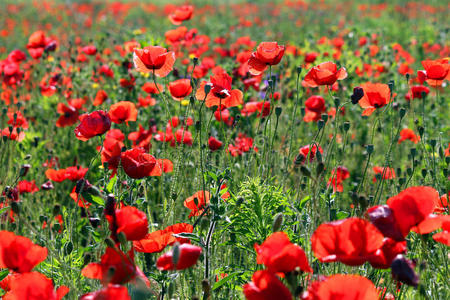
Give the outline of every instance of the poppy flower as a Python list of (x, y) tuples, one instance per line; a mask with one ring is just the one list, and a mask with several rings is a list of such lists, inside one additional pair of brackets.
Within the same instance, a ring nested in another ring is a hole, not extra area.
[(424, 68), (426, 73), (427, 83), (433, 86), (440, 86), (445, 79), (449, 80), (450, 66), (448, 59), (438, 59), (436, 60), (426, 60), (422, 61), (422, 65)]
[[(124, 284), (134, 279), (138, 276), (146, 279), (145, 275), (134, 265), (132, 251), (127, 255), (121, 251), (110, 247), (107, 247), (104, 254), (103, 254), (99, 263), (90, 263), (82, 269), (81, 273), (84, 277), (101, 280), (103, 285), (112, 284)], [(114, 272), (110, 271), (114, 268)]]
[(173, 258), (173, 250), (166, 253), (159, 257), (156, 263), (157, 268), (160, 270), (183, 270), (195, 265), (202, 252), (202, 248), (197, 246), (185, 243), (177, 246), (179, 249), (179, 254), (178, 261), (176, 265), (174, 265)]
[[(375, 174), (375, 175), (380, 174), (382, 180), (388, 180), (396, 178), (395, 170), (393, 168), (387, 167), (383, 167), (375, 166), (374, 168), (373, 166), (373, 170)], [(373, 182), (375, 183), (377, 180), (376, 176), (373, 177)]]
[(398, 254), (405, 254), (407, 249), (406, 245), (406, 241), (397, 241), (393, 239), (389, 238), (385, 238), (383, 241), (383, 245), (376, 251), (374, 255), (369, 261), (372, 267), (380, 269), (387, 269), (391, 267), (392, 262)]
[(411, 87), (410, 92), (405, 95), (405, 99), (409, 101), (412, 99), (422, 99), (423, 95), (428, 95), (430, 90), (429, 89), (428, 87), (421, 85), (415, 85)]
[(325, 102), (324, 98), (321, 96), (310, 96), (305, 102), (305, 114), (303, 120), (306, 122), (310, 122), (317, 121), (321, 119), (321, 114), (326, 111)]
[(338, 166), (338, 167), (332, 170), (331, 178), (330, 176), (328, 183), (328, 187), (330, 184), (334, 187), (333, 188), (334, 191), (343, 192), (343, 184), (342, 182), (350, 177), (350, 173), (349, 173), (348, 169), (342, 166)]
[(148, 232), (148, 222), (146, 214), (135, 207), (131, 206), (125, 206), (115, 211), (115, 221), (118, 235), (122, 231), (126, 236), (127, 240), (132, 241), (140, 240), (144, 238)]
[(95, 136), (101, 135), (110, 129), (111, 125), (111, 120), (107, 112), (103, 111), (95, 111), (88, 114), (84, 114), (79, 116), (80, 124), (76, 127), (74, 131), (77, 138), (82, 141), (86, 141)]
[(151, 94), (158, 94), (164, 90), (164, 86), (159, 84), (156, 84), (152, 82), (146, 82), (142, 87), (141, 89), (145, 92)]
[(303, 249), (299, 246), (290, 242), (289, 238), (285, 232), (275, 232), (270, 235), (261, 245), (255, 244), (254, 247), (257, 254), (257, 263), (265, 265), (268, 271), (274, 273), (281, 272), (285, 273), (293, 271), (298, 267), (303, 271), (312, 273), (312, 269), (309, 265), (306, 255)]
[(250, 74), (257, 76), (264, 72), (267, 68), (268, 65), (277, 65), (281, 60), (284, 54), (285, 46), (278, 45), (278, 42), (263, 42), (258, 45), (256, 52), (252, 53), (250, 58), (248, 61), (249, 70)]
[(379, 231), (386, 237), (390, 238), (397, 241), (401, 241), (404, 240), (404, 236), (400, 230), (396, 220), (392, 209), (387, 205), (379, 205), (371, 207), (367, 210), (366, 214), (371, 223), (376, 226)]
[(416, 274), (414, 270), (415, 264), (411, 261), (407, 259), (401, 254), (398, 254), (394, 259), (391, 265), (391, 273), (393, 278), (398, 281), (412, 286), (417, 287), (419, 282), (419, 278), (417, 274)]
[(151, 141), (153, 129), (145, 130), (141, 124), (139, 124), (139, 131), (132, 132), (128, 135), (128, 139), (133, 142), (133, 147), (141, 147), (145, 149), (147, 152), (151, 147)]
[(250, 137), (248, 137), (244, 134), (239, 132), (238, 137), (235, 138), (235, 142), (234, 146), (233, 144), (228, 145), (227, 152), (231, 154), (234, 157), (243, 155), (243, 153), (248, 152), (253, 149), (255, 152), (259, 151), (257, 147), (253, 146), (253, 139)]
[(408, 140), (409, 140), (416, 144), (420, 141), (420, 136), (415, 134), (413, 130), (408, 128), (407, 128), (400, 130), (400, 137), (398, 141), (398, 144), (401, 144), (403, 141)]
[(56, 123), (57, 128), (58, 127), (66, 127), (71, 126), (77, 122), (78, 121), (79, 113), (77, 109), (72, 106), (68, 105), (66, 105), (63, 103), (58, 103), (57, 108), (57, 112), (61, 115), (58, 119)]
[(164, 229), (152, 232), (147, 234), (143, 239), (133, 242), (134, 249), (138, 252), (150, 253), (161, 252), (164, 248), (177, 242), (181, 244), (185, 243), (189, 243), (189, 239), (179, 238), (174, 236), (174, 234), (185, 233), (193, 233), (193, 226), (189, 224), (185, 223), (179, 223), (167, 227)]
[(93, 103), (94, 106), (98, 106), (102, 104), (108, 97), (107, 93), (103, 90), (98, 90), (97, 92), (94, 100)]
[(148, 46), (141, 49), (136, 47), (133, 51), (133, 61), (136, 69), (140, 72), (148, 73), (152, 72), (158, 77), (164, 77), (168, 75), (170, 71), (172, 71), (175, 60), (175, 53), (171, 51), (169, 53), (165, 48), (158, 46)]
[(198, 191), (184, 201), (184, 205), (185, 207), (190, 209), (191, 213), (189, 215), (189, 219), (193, 216), (199, 216), (203, 211), (204, 207), (208, 204), (209, 204), (210, 197), (210, 193), (207, 191)]
[(30, 181), (22, 180), (23, 181), (19, 181), (17, 186), (18, 188), (19, 194), (30, 193), (34, 193), (38, 191), (39, 191), (39, 189), (36, 184), (35, 181), (35, 180)]
[(177, 101), (181, 101), (182, 100), (190, 94), (191, 94), (192, 90), (190, 79), (179, 79), (172, 82), (170, 82), (168, 86), (170, 94), (171, 94), (173, 99)]
[(304, 146), (299, 149), (299, 154), (302, 155), (303, 158), (302, 163), (304, 163), (309, 154), (309, 161), (312, 162), (316, 156), (317, 152), (317, 149), (322, 155), (323, 153), (323, 149), (315, 144), (311, 146), (309, 145)]
[(221, 148), (223, 144), (224, 143), (214, 137), (210, 137), (208, 140), (208, 146), (211, 151), (215, 151)]
[(6, 231), (0, 231), (0, 268), (7, 268), (15, 272), (22, 273), (30, 272), (37, 265), (46, 259), (47, 255), (47, 248), (39, 246), (35, 244), (29, 239), (25, 237), (16, 235), (12, 232)]
[(275, 299), (280, 300), (292, 300), (292, 295), (288, 288), (272, 273), (266, 270), (261, 270), (255, 272), (252, 277), (252, 281), (248, 283), (243, 286), (243, 291), (245, 296), (247, 300), (271, 300)]
[(191, 19), (194, 9), (195, 8), (191, 5), (183, 5), (181, 6), (176, 8), (168, 17), (172, 24), (175, 25), (181, 25), (183, 21), (187, 21), (187, 20)]
[(49, 300), (60, 300), (69, 292), (69, 288), (65, 286), (62, 286), (55, 290), (51, 279), (38, 272), (30, 272), (16, 276), (12, 276), (9, 285), (10, 290), (4, 295), (2, 299), (7, 300), (20, 300), (24, 299), (31, 300), (40, 300), (44, 299)]
[(412, 227), (419, 225), (423, 221), (432, 213), (439, 200), (439, 193), (434, 188), (426, 186), (419, 186), (417, 187), (411, 187), (404, 190), (397, 195), (392, 197), (387, 200), (387, 204), (392, 211), (399, 229), (404, 237), (408, 234)]
[[(178, 144), (182, 144), (181, 143), (188, 145), (192, 145), (193, 142), (192, 133), (186, 129), (182, 127), (175, 132), (175, 139)], [(174, 142), (176, 141), (172, 141)], [(174, 147), (174, 143), (173, 144)]]
[(117, 123), (115, 124), (120, 124), (124, 122), (128, 125), (129, 120), (130, 121), (136, 121), (137, 117), (138, 111), (136, 108), (135, 104), (129, 101), (121, 101), (112, 105), (111, 106), (109, 112), (109, 116), (112, 122)]
[(442, 224), (442, 231), (437, 233), (433, 235), (433, 239), (437, 242), (438, 242), (450, 247), (450, 218), (447, 216), (445, 216), (445, 218)]
[(125, 138), (122, 132), (118, 129), (112, 129), (106, 133), (101, 150), (101, 161), (103, 165), (106, 161), (108, 164), (108, 169), (116, 171), (119, 165), (122, 149), (124, 146), (123, 142)]
[(359, 275), (343, 274), (337, 274), (325, 278), (325, 279), (311, 283), (307, 290), (302, 297), (303, 300), (379, 300), (379, 294), (374, 284), (368, 279)]
[[(201, 101), (205, 100), (205, 104), (207, 107), (218, 106), (224, 106), (227, 108), (243, 104), (243, 95), (241, 91), (237, 89), (232, 90), (231, 87), (232, 80), (230, 76), (226, 73), (219, 73), (210, 77), (210, 82), (202, 81), (196, 93), (196, 98)], [(210, 86), (210, 91), (206, 96), (205, 92), (205, 88), (206, 84)]]
[(347, 77), (347, 73), (344, 67), (338, 70), (336, 65), (332, 62), (325, 62), (315, 66), (309, 71), (304, 78), (303, 84), (308, 87), (315, 87), (323, 85), (327, 85), (330, 86), (334, 84), (338, 80), (342, 80)]
[(354, 266), (361, 265), (373, 257), (375, 252), (383, 245), (383, 236), (374, 225), (363, 219), (355, 218), (346, 219), (322, 224), (316, 229), (311, 238), (312, 249), (316, 257), (322, 262), (332, 262), (339, 261), (347, 265)]
[(93, 292), (83, 295), (78, 299), (81, 300), (107, 300), (111, 299), (118, 300), (131, 300), (131, 298), (128, 293), (128, 289), (124, 286), (116, 285), (111, 284), (97, 291)]
[(162, 172), (161, 168), (157, 161), (155, 157), (145, 152), (145, 149), (141, 148), (133, 148), (135, 149), (128, 150), (121, 153), (121, 164), (126, 174), (130, 177), (134, 179), (138, 179), (143, 178), (149, 176), (160, 176)]
[(380, 83), (372, 83), (368, 82), (370, 83), (365, 83), (361, 85), (364, 92), (364, 96), (360, 99), (359, 104), (364, 110), (362, 114), (364, 116), (370, 116), (375, 110), (384, 106), (391, 101), (391, 93), (388, 85)]
[(45, 32), (41, 31), (35, 31), (29, 38), (28, 43), (26, 46), (32, 58), (37, 59), (41, 57), (44, 51), (51, 51), (55, 50), (56, 46), (56, 41), (53, 40), (45, 35)]
[(96, 54), (97, 52), (97, 48), (93, 45), (88, 45), (81, 48), (81, 51), (85, 53), (86, 55), (90, 55), (91, 56)]

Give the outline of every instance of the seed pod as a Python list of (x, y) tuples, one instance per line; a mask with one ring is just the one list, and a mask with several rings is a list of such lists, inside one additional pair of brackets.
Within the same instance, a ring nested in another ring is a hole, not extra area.
[(272, 228), (272, 232), (278, 232), (281, 227), (283, 223), (283, 215), (280, 211), (280, 213), (276, 214), (274, 218)]

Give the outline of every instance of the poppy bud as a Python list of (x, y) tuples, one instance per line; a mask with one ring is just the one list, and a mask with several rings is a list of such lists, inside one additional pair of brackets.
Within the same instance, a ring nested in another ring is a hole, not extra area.
[(104, 211), (105, 215), (114, 215), (115, 211), (115, 199), (113, 194), (109, 194), (107, 197), (106, 203)]
[(346, 121), (345, 123), (344, 121), (343, 127), (344, 131), (348, 132), (347, 131), (349, 130), (350, 126), (350, 122)]
[(316, 173), (318, 177), (324, 170), (325, 166), (323, 162), (319, 162), (317, 166)]
[(207, 279), (203, 279), (201, 283), (202, 285), (202, 289), (204, 293), (204, 296), (208, 297), (209, 296), (211, 291), (211, 287), (209, 281)]
[(401, 119), (405, 116), (406, 112), (407, 111), (403, 108), (400, 108), (399, 113), (399, 115)]
[(360, 87), (355, 87), (353, 90), (353, 95), (352, 93), (351, 98), (352, 104), (357, 104), (359, 101), (364, 95), (364, 90)]
[(279, 231), (280, 227), (281, 228), (283, 221), (283, 214), (281, 213), (279, 213), (275, 215), (272, 227), (272, 231), (275, 232)]
[(326, 123), (328, 119), (328, 114), (322, 114), (321, 117), (322, 120)]
[(11, 209), (15, 214), (19, 214), (20, 212), (20, 207), (19, 202), (14, 201), (10, 203)]
[(299, 66), (297, 68), (297, 74), (300, 74), (302, 72), (302, 68), (303, 67)]
[(435, 139), (431, 139), (429, 143), (429, 144), (432, 146), (433, 150), (436, 145), (437, 141)]
[(275, 113), (278, 118), (280, 116), (282, 112), (282, 108), (280, 107), (276, 107), (275, 109)]
[(106, 238), (105, 240), (105, 244), (108, 246), (106, 247), (115, 248), (115, 244), (113, 240), (110, 238)]
[(24, 164), (23, 166), (22, 164), (19, 174), (21, 176), (25, 176), (28, 172), (31, 167), (32, 166), (28, 164)]
[(71, 253), (73, 250), (73, 243), (71, 241), (67, 242), (64, 246), (65, 254), (67, 255), (71, 254)]
[(373, 153), (374, 147), (374, 145), (373, 144), (369, 144), (366, 146), (366, 150), (368, 154), (369, 154)]
[(395, 85), (393, 80), (392, 80), (388, 82), (389, 90), (390, 88), (390, 93), (392, 94), (394, 89), (394, 85)]
[(193, 57), (192, 61), (193, 61), (194, 66), (196, 66), (198, 63), (198, 58), (197, 57)]
[(411, 74), (407, 73), (405, 75), (407, 81), (409, 81), (410, 77), (410, 75)]
[(53, 208), (53, 215), (55, 215), (59, 214), (60, 210), (60, 205), (56, 204)]
[(100, 219), (98, 218), (90, 217), (89, 220), (90, 224), (94, 227), (98, 227), (100, 223)]
[(334, 101), (335, 107), (338, 108), (340, 104), (340, 99), (336, 97), (335, 96)]
[(427, 174), (427, 169), (422, 169), (421, 172), (423, 178), (425, 178)]
[(294, 163), (296, 164), (294, 165), (301, 165), (305, 159), (305, 156), (301, 154), (298, 154), (296, 158)]
[[(205, 99), (206, 97), (209, 93), (211, 90), (211, 86), (210, 84), (206, 84), (204, 87)], [(201, 100), (203, 100), (202, 98)]]
[(406, 284), (416, 287), (418, 286), (419, 278), (415, 272), (413, 267), (413, 263), (402, 255), (398, 254), (392, 262), (391, 267), (391, 274), (394, 279)]
[(311, 176), (311, 172), (310, 172), (309, 168), (305, 167), (307, 166), (302, 165), (300, 168), (300, 171), (304, 176), (309, 177)]
[(41, 185), (41, 189), (44, 190), (50, 190), (54, 188), (54, 187), (51, 181), (50, 180), (46, 182)]
[(320, 131), (324, 126), (325, 122), (323, 120), (319, 120), (317, 123), (317, 126)]
[(411, 148), (410, 151), (412, 157), (414, 157), (416, 153), (416, 148)]

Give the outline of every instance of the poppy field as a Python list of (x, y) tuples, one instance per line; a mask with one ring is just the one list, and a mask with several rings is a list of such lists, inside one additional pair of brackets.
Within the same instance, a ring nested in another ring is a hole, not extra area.
[(450, 219), (449, 212), (450, 180), (450, 80), (449, 3), (445, 1), (356, 1), (306, 0), (218, 1), (208, 0), (176, 1), (127, 1), (2, 0), (0, 4), (0, 298), (5, 300), (76, 299), (86, 300), (195, 299), (303, 300), (450, 299)]

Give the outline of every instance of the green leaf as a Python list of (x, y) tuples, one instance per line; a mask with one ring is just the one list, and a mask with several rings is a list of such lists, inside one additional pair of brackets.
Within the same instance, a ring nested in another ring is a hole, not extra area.
[(117, 173), (108, 183), (106, 187), (107, 194), (108, 193), (113, 193), (113, 189), (115, 184), (116, 184), (117, 180)]
[(198, 235), (191, 233), (177, 233), (179, 234), (174, 234), (172, 235), (178, 238), (191, 239), (189, 240), (194, 241), (201, 245), (203, 245), (203, 244), (200, 237)]
[(349, 215), (349, 213), (344, 211), (339, 211), (336, 216), (338, 220), (344, 219), (348, 217)]
[(1, 271), (0, 272), (0, 281), (2, 281), (5, 277), (6, 279), (6, 277), (9, 273), (9, 269), (5, 269)]
[(84, 192), (81, 193), (81, 194), (84, 199), (88, 202), (92, 204), (94, 204), (100, 206), (104, 206), (105, 204), (105, 202), (103, 198), (98, 196), (94, 196), (88, 193)]
[(235, 272), (233, 273), (232, 273), (220, 280), (214, 283), (212, 290), (215, 290), (219, 288), (238, 275), (241, 272)]

